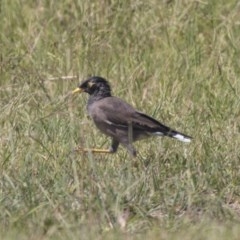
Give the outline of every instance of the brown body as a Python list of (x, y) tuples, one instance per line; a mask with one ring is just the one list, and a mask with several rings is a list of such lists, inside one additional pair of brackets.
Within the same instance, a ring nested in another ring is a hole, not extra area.
[(95, 151), (98, 152), (116, 152), (119, 144), (120, 143), (127, 148), (131, 155), (136, 156), (136, 151), (132, 144), (135, 141), (152, 136), (168, 136), (184, 142), (190, 142), (191, 137), (176, 131), (162, 124), (158, 121), (147, 115), (136, 110), (130, 105), (121, 99), (116, 97), (111, 96), (111, 90), (107, 81), (100, 77), (92, 77), (83, 82), (74, 92), (86, 92), (90, 94), (87, 107), (88, 113), (91, 117), (99, 130), (112, 138), (112, 144), (109, 151), (103, 150)]

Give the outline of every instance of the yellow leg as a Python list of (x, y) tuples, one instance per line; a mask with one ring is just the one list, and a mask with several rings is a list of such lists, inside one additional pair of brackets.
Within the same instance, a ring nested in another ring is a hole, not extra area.
[(100, 153), (112, 153), (114, 152), (109, 149), (98, 149), (92, 148), (94, 149), (88, 148), (77, 147), (75, 150), (75, 151), (84, 152)]

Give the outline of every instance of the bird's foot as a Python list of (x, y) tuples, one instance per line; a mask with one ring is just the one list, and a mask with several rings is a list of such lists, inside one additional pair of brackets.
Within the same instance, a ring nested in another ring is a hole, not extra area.
[(77, 147), (73, 150), (76, 152), (84, 152), (99, 153), (112, 153), (114, 152), (110, 149), (104, 149), (88, 148), (84, 148), (80, 146)]

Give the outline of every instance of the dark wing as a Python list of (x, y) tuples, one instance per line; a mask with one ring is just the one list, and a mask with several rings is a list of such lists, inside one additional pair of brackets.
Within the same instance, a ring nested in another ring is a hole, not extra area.
[(140, 112), (136, 112), (137, 116), (134, 119), (136, 120), (133, 120), (134, 125), (132, 126), (137, 126), (137, 128), (141, 128), (147, 132), (156, 135), (161, 135), (170, 137), (175, 138), (181, 141), (186, 142), (190, 142), (192, 138), (192, 137), (189, 136), (180, 132), (174, 130), (169, 127), (166, 126), (149, 116)]
[(120, 99), (115, 97), (108, 97), (110, 98), (105, 98), (96, 102), (95, 108), (95, 112), (93, 109), (92, 115), (95, 121), (104, 122), (117, 128), (124, 128), (128, 129), (131, 123), (134, 131), (140, 133), (144, 133), (155, 135), (172, 137), (184, 142), (190, 142), (192, 138), (189, 136), (174, 130), (164, 125), (153, 118), (143, 113), (136, 111), (132, 106)]
[(150, 132), (154, 133), (156, 132), (163, 133), (163, 135), (165, 135), (172, 131), (170, 128), (164, 125), (158, 121), (151, 117), (143, 113), (136, 111), (133, 117), (132, 118), (133, 126), (139, 129), (142, 129), (146, 131), (152, 133)]
[(159, 134), (161, 133), (164, 135), (168, 135), (168, 133), (172, 131), (171, 130), (170, 128), (162, 124), (156, 120), (149, 116), (143, 113), (136, 111), (132, 106), (120, 99), (115, 97), (108, 97), (110, 98), (105, 98), (103, 104), (99, 102), (99, 110), (105, 115), (104, 118), (107, 123), (113, 125), (121, 127), (125, 127), (128, 128), (129, 124), (132, 124), (133, 129), (145, 131), (151, 133), (159, 132)]

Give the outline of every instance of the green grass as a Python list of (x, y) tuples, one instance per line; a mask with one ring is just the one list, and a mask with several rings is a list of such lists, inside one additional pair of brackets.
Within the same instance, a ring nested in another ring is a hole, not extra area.
[[(240, 101), (239, 38), (239, 4), (233, 0), (189, 1), (92, 1), (11, 1), (1, 0), (0, 61), (0, 104), (1, 109), (0, 118), (0, 239), (7, 239), (206, 239), (237, 239), (240, 234), (240, 191), (239, 142)], [(111, 82), (114, 94), (124, 99), (140, 110), (181, 131), (194, 137), (192, 144), (186, 144), (169, 139), (156, 138), (135, 143), (139, 153), (137, 160), (132, 160), (125, 149), (121, 148), (113, 155), (76, 154), (71, 151), (78, 145), (89, 147), (108, 147), (110, 141), (96, 129), (86, 113), (86, 94), (74, 97), (70, 94), (77, 84), (90, 75), (101, 75)]]

